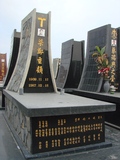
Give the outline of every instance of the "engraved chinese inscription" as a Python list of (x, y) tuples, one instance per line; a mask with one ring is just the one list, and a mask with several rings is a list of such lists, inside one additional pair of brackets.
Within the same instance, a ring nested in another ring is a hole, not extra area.
[(33, 153), (49, 151), (63, 149), (68, 148), (81, 146), (91, 144), (102, 142), (104, 141), (104, 116), (99, 114), (94, 114), (90, 115), (73, 115), (46, 117), (34, 118), (32, 119), (33, 131), (33, 145), (34, 143)]

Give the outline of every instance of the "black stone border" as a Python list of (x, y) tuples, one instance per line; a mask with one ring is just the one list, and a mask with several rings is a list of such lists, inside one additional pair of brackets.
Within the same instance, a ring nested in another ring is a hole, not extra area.
[(23, 144), (15, 131), (12, 125), (10, 124), (8, 119), (6, 115), (5, 114), (4, 112), (3, 116), (12, 134), (20, 149), (26, 160), (31, 159), (40, 158), (38, 159), (43, 158), (44, 158), (44, 159), (49, 157), (53, 157), (54, 158), (56, 156), (64, 156), (64, 157), (68, 155), (66, 154), (76, 154), (74, 153), (89, 151), (103, 148), (112, 147), (112, 143), (110, 142), (103, 142), (95, 144), (88, 145), (84, 146), (71, 148), (60, 150), (47, 152), (35, 154), (31, 154), (28, 150)]

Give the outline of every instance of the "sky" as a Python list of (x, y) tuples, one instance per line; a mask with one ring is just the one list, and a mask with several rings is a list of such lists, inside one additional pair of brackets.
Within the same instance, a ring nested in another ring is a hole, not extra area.
[[(21, 22), (35, 7), (37, 12), (43, 13), (47, 14), (50, 10), (51, 12), (51, 46), (52, 58), (60, 58), (61, 56), (61, 51), (62, 43), (68, 40), (73, 39), (76, 41), (80, 41), (85, 40), (85, 47), (87, 43), (87, 34), (90, 30), (103, 26), (107, 24), (111, 24), (111, 27), (115, 28), (120, 27), (120, 0), (17, 0), (19, 1), (13, 0), (1, 0), (0, 3), (0, 53), (7, 53), (7, 61), (9, 60), (11, 40), (11, 37), (15, 28), (17, 30), (17, 32), (21, 32)], [(86, 46), (85, 49), (86, 51)]]

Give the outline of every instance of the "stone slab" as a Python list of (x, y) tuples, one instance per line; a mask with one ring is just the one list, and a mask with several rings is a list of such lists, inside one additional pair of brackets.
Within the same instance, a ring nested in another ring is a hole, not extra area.
[(43, 116), (62, 115), (80, 114), (91, 113), (95, 113), (115, 111), (116, 109), (116, 105), (113, 103), (104, 102), (87, 98), (77, 96), (64, 93), (63, 94), (57, 93), (26, 93), (22, 95), (18, 95), (20, 94), (4, 89), (6, 90), (3, 90), (3, 94), (11, 101), (14, 102), (15, 105), (19, 107), (21, 111), (23, 111), (26, 116), (31, 117)]
[(27, 159), (35, 159), (40, 158), (38, 159), (54, 158), (57, 156), (61, 156), (62, 157), (66, 156), (70, 154), (76, 154), (88, 151), (101, 149), (103, 148), (107, 148), (112, 147), (112, 143), (109, 141), (103, 142), (96, 144), (94, 144), (83, 146), (70, 148), (62, 150), (54, 151), (43, 153), (41, 153), (31, 154), (28, 150), (23, 144), (16, 133), (13, 127), (9, 122), (5, 114), (4, 113), (4, 117), (8, 126), (16, 141), (18, 146), (19, 146), (20, 149), (26, 160)]

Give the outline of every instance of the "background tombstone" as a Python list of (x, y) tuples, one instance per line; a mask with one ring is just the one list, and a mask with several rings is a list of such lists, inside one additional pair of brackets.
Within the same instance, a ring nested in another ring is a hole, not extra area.
[[(116, 62), (117, 58), (117, 49), (116, 45), (113, 45), (112, 42), (116, 42), (116, 38), (118, 37), (114, 37), (113, 34), (116, 34), (116, 29), (110, 27), (112, 26), (109, 24), (92, 30), (88, 32), (87, 47), (86, 58), (84, 67), (82, 76), (78, 89), (87, 91), (100, 92), (102, 85), (102, 80), (97, 70), (97, 66), (93, 58), (92, 57), (93, 51), (94, 53), (95, 46), (98, 46), (102, 48), (102, 47), (106, 46), (106, 52), (108, 55), (112, 64), (111, 74), (110, 81), (113, 83), (115, 83), (116, 77), (116, 70), (117, 66)], [(116, 58), (114, 59), (113, 60), (113, 55)], [(112, 51), (115, 50), (115, 52)]]
[(51, 53), (50, 48), (50, 13), (48, 14), (36, 13), (36, 12), (35, 8), (27, 17), (23, 19), (21, 28), (21, 33), (20, 48), (18, 58), (15, 69), (9, 82), (7, 88), (8, 90), (16, 92), (19, 92), (19, 90), (24, 90), (25, 93), (29, 93), (52, 92), (56, 91), (55, 84), (52, 67)]
[(75, 41), (73, 40), (75, 39), (70, 39), (72, 40), (67, 41), (63, 43), (62, 42), (62, 47), (61, 62), (59, 71), (58, 76), (56, 82), (57, 87), (60, 88), (77, 88), (81, 77), (84, 61), (84, 41), (79, 41), (81, 42)]
[(60, 60), (61, 62), (60, 58), (54, 58), (53, 61), (53, 68), (55, 80), (56, 80), (58, 75), (60, 64)]
[(10, 55), (8, 67), (7, 73), (4, 81), (4, 87), (6, 87), (11, 77), (15, 67), (18, 55), (19, 50), (20, 38), (20, 32), (17, 32), (16, 29), (15, 29), (12, 36), (11, 41), (11, 46)]

